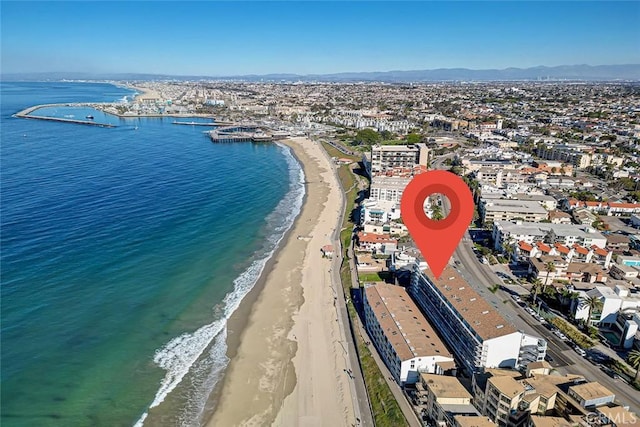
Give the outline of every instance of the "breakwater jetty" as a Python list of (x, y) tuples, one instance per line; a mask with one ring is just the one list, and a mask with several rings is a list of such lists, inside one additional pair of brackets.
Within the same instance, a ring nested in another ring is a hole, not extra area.
[(69, 104), (46, 104), (33, 106), (14, 114), (13, 117), (31, 119), (79, 124), (86, 125), (108, 128), (113, 128), (117, 127), (116, 125), (96, 122), (92, 120), (81, 120), (77, 119), (43, 116), (35, 114), (38, 109), (48, 107), (67, 107), (90, 106), (92, 107), (96, 104), (83, 104), (71, 103)]

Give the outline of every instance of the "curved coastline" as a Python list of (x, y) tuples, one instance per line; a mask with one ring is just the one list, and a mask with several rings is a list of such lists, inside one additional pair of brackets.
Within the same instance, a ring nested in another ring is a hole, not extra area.
[[(156, 352), (154, 363), (166, 370), (165, 377), (162, 381), (154, 399), (135, 424), (136, 427), (147, 425), (162, 425), (168, 418), (173, 419), (177, 414), (183, 422), (187, 421), (191, 425), (200, 423), (210, 415), (213, 400), (222, 384), (229, 360), (235, 356), (239, 342), (239, 334), (244, 328), (254, 302), (262, 291), (266, 278), (277, 261), (284, 242), (288, 241), (303, 208), (307, 197), (304, 172), (301, 163), (289, 147), (279, 144), (286, 151), (285, 155), (289, 157), (290, 189), (272, 213), (266, 218), (282, 215), (285, 208), (286, 221), (275, 226), (275, 232), (266, 238), (270, 249), (266, 256), (254, 260), (250, 266), (234, 280), (234, 290), (227, 295), (223, 302), (225, 316), (192, 332), (174, 338)], [(210, 359), (210, 371), (206, 374), (215, 378), (202, 395), (198, 394), (189, 403), (188, 407), (179, 408), (180, 414), (175, 413), (176, 408), (164, 407), (162, 403), (191, 373), (192, 368), (205, 359)], [(184, 352), (175, 350), (187, 341), (195, 341), (195, 346), (190, 345), (186, 361)], [(176, 371), (174, 361), (177, 359), (187, 364)]]
[(208, 412), (212, 414), (207, 423), (208, 427), (224, 425), (299, 425), (306, 422), (322, 422), (328, 425), (349, 425), (355, 422), (348, 378), (344, 373), (344, 360), (330, 275), (331, 260), (322, 258), (319, 248), (332, 242), (335, 225), (341, 214), (340, 208), (343, 197), (336, 183), (331, 164), (318, 144), (305, 138), (293, 138), (285, 141), (294, 151), (301, 162), (307, 179), (307, 198), (301, 213), (283, 247), (274, 258), (272, 270), (264, 273), (265, 282), (243, 309), (245, 313), (241, 331), (237, 331), (229, 347), (237, 345), (237, 351), (233, 353), (222, 384), (213, 396)]

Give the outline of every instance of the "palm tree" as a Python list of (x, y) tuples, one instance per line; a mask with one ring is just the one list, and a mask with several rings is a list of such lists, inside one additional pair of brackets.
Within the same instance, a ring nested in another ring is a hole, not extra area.
[(582, 299), (581, 304), (581, 308), (587, 307), (588, 309), (587, 323), (586, 324), (588, 329), (591, 325), (591, 318), (593, 310), (598, 310), (602, 308), (603, 304), (601, 300), (596, 296), (589, 296)]
[(535, 304), (537, 297), (538, 294), (542, 285), (542, 282), (538, 279), (536, 278), (532, 283), (532, 289), (534, 292), (533, 299), (533, 303)]
[(566, 288), (563, 288), (557, 295), (559, 299), (559, 303), (563, 306), (570, 305), (572, 300), (573, 300), (577, 299), (579, 295), (578, 293)]
[(508, 261), (510, 263), (515, 252), (515, 250), (514, 246), (509, 244), (505, 241), (502, 245), (502, 249), (504, 254), (505, 254)]
[(550, 261), (546, 262), (544, 268), (547, 273), (544, 286), (542, 291), (545, 291), (549, 283), (550, 275), (550, 273), (555, 272), (556, 268), (554, 263)]
[(636, 369), (635, 380), (633, 381), (637, 382), (640, 381), (640, 351), (638, 350), (633, 350), (628, 354), (627, 359), (628, 363), (634, 368)]

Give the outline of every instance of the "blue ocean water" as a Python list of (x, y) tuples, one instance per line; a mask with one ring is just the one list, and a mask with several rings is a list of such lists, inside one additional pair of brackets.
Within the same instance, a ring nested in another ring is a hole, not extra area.
[[(255, 283), (267, 260), (301, 208), (304, 189), (302, 170), (287, 148), (275, 145), (213, 144), (203, 133), (203, 127), (172, 125), (173, 119), (120, 119), (90, 110), (97, 120), (107, 120), (119, 126), (114, 129), (16, 118), (10, 115), (31, 105), (62, 102), (113, 102), (133, 92), (107, 84), (85, 83), (4, 83), (0, 83), (1, 105), (0, 190), (1, 370), (2, 426), (128, 426), (142, 423), (149, 408), (169, 408), (163, 416), (164, 425), (198, 425), (207, 397), (226, 367), (225, 320)], [(86, 107), (47, 112), (54, 115), (85, 117)]]

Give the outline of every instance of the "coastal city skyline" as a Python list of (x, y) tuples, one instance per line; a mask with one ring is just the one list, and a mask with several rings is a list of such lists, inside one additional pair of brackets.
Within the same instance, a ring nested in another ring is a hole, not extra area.
[(281, 73), (310, 74), (451, 68), (495, 69), (584, 64), (593, 65), (640, 64), (639, 34), (640, 5), (636, 2), (396, 2), (199, 2), (187, 3), (159, 2), (2, 2), (2, 72), (6, 74), (39, 72), (138, 73), (185, 75), (224, 76)]

